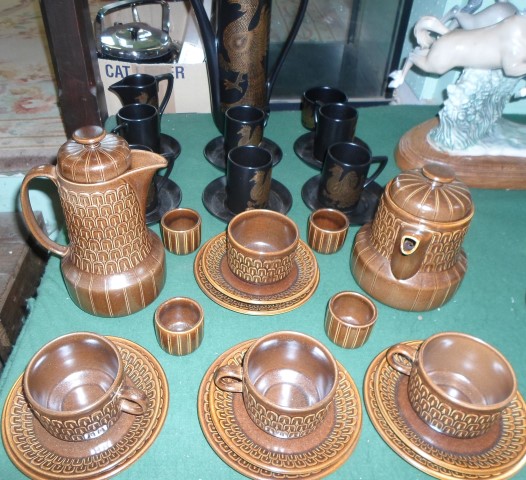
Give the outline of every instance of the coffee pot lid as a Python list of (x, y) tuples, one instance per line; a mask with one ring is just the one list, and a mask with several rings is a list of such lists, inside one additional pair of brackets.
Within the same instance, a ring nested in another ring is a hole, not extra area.
[(73, 134), (71, 139), (61, 146), (57, 155), (58, 170), (63, 177), (71, 181), (79, 183), (97, 183), (107, 181), (117, 177), (129, 169), (131, 163), (130, 150), (126, 140), (119, 136), (112, 134), (108, 134), (101, 126), (86, 126), (76, 130)]
[(455, 178), (455, 173), (451, 168), (438, 164), (430, 163), (419, 169), (404, 171), (393, 179), (389, 187), (389, 194), (396, 205), (405, 211), (417, 217), (432, 221), (455, 221), (460, 220), (471, 214), (473, 207), (471, 195), (467, 186)]

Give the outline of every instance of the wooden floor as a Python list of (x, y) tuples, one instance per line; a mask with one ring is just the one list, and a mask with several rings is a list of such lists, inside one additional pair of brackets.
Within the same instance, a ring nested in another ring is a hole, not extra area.
[[(0, 213), (0, 371), (2, 370), (21, 329), (27, 313), (27, 300), (34, 296), (44, 270), (47, 260), (47, 254), (33, 243), (24, 226), (22, 219), (15, 213)], [(42, 218), (39, 213), (37, 217), (42, 225)]]

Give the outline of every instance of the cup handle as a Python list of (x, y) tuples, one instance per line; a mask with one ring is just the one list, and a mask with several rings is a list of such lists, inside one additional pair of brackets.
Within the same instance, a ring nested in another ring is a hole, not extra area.
[(124, 385), (119, 392), (120, 402), (120, 406), (121, 410), (127, 413), (135, 415), (141, 415), (146, 412), (148, 404), (148, 399), (145, 393), (135, 387)]
[[(401, 343), (402, 344), (397, 344), (389, 348), (386, 354), (386, 358), (391, 367), (401, 373), (405, 375), (410, 375), (411, 369), (418, 350), (415, 348), (405, 344)], [(400, 356), (408, 360), (411, 365), (408, 365), (400, 361), (399, 356)]]
[(378, 176), (384, 169), (386, 165), (388, 160), (388, 156), (376, 156), (378, 157), (373, 157), (371, 160), (371, 164), (375, 163), (379, 164), (375, 172), (368, 178), (366, 180), (364, 184), (364, 188), (366, 187), (375, 180)]
[(167, 82), (167, 86), (165, 94), (161, 103), (159, 107), (159, 115), (162, 115), (166, 107), (171, 94), (173, 90), (174, 78), (172, 73), (167, 73), (165, 74), (158, 75), (154, 78), (156, 79), (157, 89), (160, 82), (166, 80)]
[(238, 393), (242, 393), (242, 367), (238, 365), (226, 365), (216, 370), (214, 374), (214, 382), (216, 386), (222, 390), (229, 392)]
[(119, 134), (120, 131), (127, 128), (127, 123), (121, 123), (112, 129), (110, 133), (115, 134)]

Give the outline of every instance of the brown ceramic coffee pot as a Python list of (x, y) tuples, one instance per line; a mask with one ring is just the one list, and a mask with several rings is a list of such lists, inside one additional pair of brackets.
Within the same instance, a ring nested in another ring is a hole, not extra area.
[[(146, 227), (145, 218), (146, 198), (153, 176), (158, 169), (166, 167), (167, 163), (163, 157), (151, 152), (129, 149), (127, 142), (117, 135), (108, 134), (101, 127), (91, 126), (81, 128), (74, 132), (73, 137), (58, 150), (57, 166), (44, 165), (31, 169), (25, 177), (21, 187), (21, 202), (23, 215), (30, 231), (44, 247), (62, 258), (61, 266), (64, 280), (71, 299), (82, 309), (94, 315), (109, 317), (128, 315), (146, 307), (158, 296), (165, 282), (165, 256), (163, 244), (158, 236)], [(56, 185), (65, 218), (69, 242), (67, 246), (61, 245), (49, 239), (36, 222), (29, 198), (28, 186), (30, 181), (38, 177), (48, 178)]]
[(464, 276), (467, 266), (467, 258), (461, 246), (475, 209), (468, 188), (455, 178), (454, 172), (448, 167), (435, 164), (429, 164), (420, 169), (403, 172), (388, 183), (372, 223), (364, 225), (356, 236), (351, 258), (351, 269), (357, 283), (368, 293), (381, 302), (402, 310), (426, 311), (439, 307), (448, 301), (457, 290)]

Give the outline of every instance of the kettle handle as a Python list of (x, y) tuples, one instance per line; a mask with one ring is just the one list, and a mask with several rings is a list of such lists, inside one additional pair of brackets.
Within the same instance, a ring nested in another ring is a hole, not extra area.
[(65, 256), (69, 250), (69, 248), (52, 241), (44, 232), (38, 223), (36, 219), (30, 203), (28, 187), (30, 181), (35, 178), (42, 177), (50, 179), (58, 188), (56, 173), (56, 167), (52, 165), (42, 165), (31, 169), (25, 176), (21, 186), (20, 197), (22, 212), (26, 223), (30, 231), (37, 241), (45, 248), (61, 257)]
[(414, 276), (420, 269), (423, 262), (432, 235), (428, 232), (422, 232), (417, 230), (409, 229), (402, 227), (399, 231), (394, 242), (394, 248), (391, 257), (390, 265), (393, 276), (399, 280), (406, 280)]

